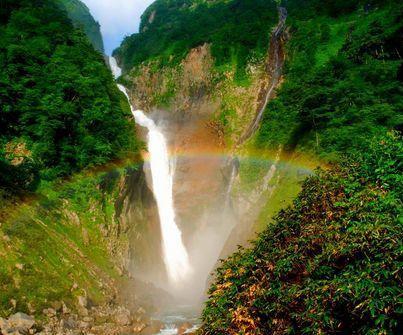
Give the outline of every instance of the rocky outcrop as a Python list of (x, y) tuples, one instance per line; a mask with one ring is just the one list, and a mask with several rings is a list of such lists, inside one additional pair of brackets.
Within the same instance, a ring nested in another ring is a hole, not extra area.
[(20, 312), (14, 314), (7, 319), (0, 318), (0, 329), (2, 334), (4, 335), (33, 334), (36, 332), (34, 327), (36, 323), (34, 317), (28, 315)]
[(131, 311), (123, 306), (111, 304), (99, 306), (95, 306), (89, 307), (86, 303), (84, 307), (80, 301), (80, 306), (86, 312), (77, 314), (65, 308), (56, 309), (50, 308), (43, 311), (43, 317), (37, 320), (32, 316), (20, 312), (13, 315), (6, 319), (0, 318), (0, 330), (2, 335), (25, 335), (29, 334), (46, 335), (52, 335), (56, 334), (61, 335), (92, 334), (94, 335), (143, 334), (141, 335), (158, 333), (163, 326), (160, 322), (152, 320), (145, 315), (145, 310), (140, 308), (135, 311)]
[(125, 78), (130, 82), (128, 86), (133, 106), (142, 110), (149, 111), (160, 108), (174, 110), (177, 115), (210, 115), (219, 107), (213, 102), (214, 96), (212, 91), (213, 85), (213, 58), (212, 58), (209, 44), (205, 44), (191, 50), (185, 59), (177, 66), (160, 68), (159, 64), (155, 62), (145, 63), (134, 69)]

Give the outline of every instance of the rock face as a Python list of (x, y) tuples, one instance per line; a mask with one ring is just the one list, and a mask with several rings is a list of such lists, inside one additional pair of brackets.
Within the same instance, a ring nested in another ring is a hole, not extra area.
[(0, 318), (0, 325), (1, 333), (4, 335), (18, 334), (22, 334), (35, 333), (33, 328), (35, 324), (35, 320), (33, 317), (23, 313), (18, 312), (10, 317), (8, 320)]
[(129, 87), (131, 99), (134, 106), (146, 111), (150, 111), (159, 105), (161, 96), (171, 95), (175, 97), (169, 101), (169, 109), (181, 114), (188, 116), (197, 114), (202, 115), (209, 115), (218, 107), (210, 102), (213, 100), (212, 92), (214, 74), (213, 70), (213, 60), (209, 44), (204, 44), (191, 50), (187, 56), (177, 68), (165, 68), (161, 71), (155, 72), (151, 64), (144, 64), (139, 67), (137, 76), (133, 77), (129, 77), (130, 83)]
[(130, 325), (132, 321), (131, 319), (130, 312), (128, 309), (124, 308), (119, 308), (116, 312), (115, 317), (115, 321), (118, 325), (122, 326), (126, 326)]

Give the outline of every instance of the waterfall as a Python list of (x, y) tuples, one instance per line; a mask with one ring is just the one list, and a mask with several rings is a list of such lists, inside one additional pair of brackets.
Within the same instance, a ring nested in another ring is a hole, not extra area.
[(230, 206), (231, 202), (231, 193), (236, 176), (237, 177), (239, 169), (239, 161), (237, 157), (234, 157), (233, 159), (232, 157), (229, 163), (227, 163), (230, 167), (231, 165), (231, 174), (228, 183), (225, 200), (225, 207), (227, 208)]
[(113, 57), (109, 57), (109, 66), (110, 64), (111, 71), (115, 79), (116, 79), (121, 76), (122, 72), (121, 68), (119, 67), (115, 58)]
[[(136, 123), (148, 129), (148, 140), (147, 144), (150, 157), (150, 164), (152, 179), (153, 191), (157, 204), (162, 235), (162, 241), (164, 261), (169, 277), (173, 283), (177, 283), (183, 280), (190, 274), (191, 270), (188, 254), (182, 240), (182, 235), (175, 221), (175, 214), (173, 198), (173, 171), (169, 160), (167, 142), (164, 135), (157, 126), (153, 120), (149, 118), (140, 110), (136, 110), (131, 106), (129, 97), (126, 88), (118, 83), (119, 89), (125, 94), (128, 99)], [(110, 65), (114, 75), (116, 77), (121, 75), (121, 71), (113, 57), (110, 57)]]

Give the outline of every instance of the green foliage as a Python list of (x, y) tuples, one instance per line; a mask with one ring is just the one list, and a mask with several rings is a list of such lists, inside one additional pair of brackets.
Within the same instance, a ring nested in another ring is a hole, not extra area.
[(256, 142), (259, 147), (276, 147), (281, 144), (290, 150), (312, 151), (327, 159), (363, 146), (366, 138), (382, 133), (386, 130), (401, 127), (403, 104), (401, 85), (402, 53), (400, 40), (403, 29), (403, 6), (398, 2), (388, 2), (380, 7), (365, 14), (362, 9), (335, 19), (328, 16), (319, 15), (309, 20), (296, 13), (290, 13), (291, 29), (291, 39), (287, 46), (288, 59), (285, 71), (286, 80), (278, 93), (278, 97), (268, 105)]
[[(116, 231), (118, 223), (115, 215), (115, 206), (121, 195), (121, 180), (139, 168), (135, 165), (129, 173), (122, 169), (118, 169), (93, 175), (77, 174), (67, 184), (59, 181), (43, 182), (38, 192), (38, 199), (29, 204), (22, 205), (14, 212), (9, 213), (2, 221), (0, 232), (0, 255), (2, 260), (0, 264), (0, 317), (7, 316), (16, 311), (29, 312), (28, 304), (36, 310), (36, 314), (40, 315), (43, 309), (48, 307), (55, 301), (64, 301), (71, 307), (75, 305), (75, 295), (82, 295), (84, 289), (88, 294), (89, 298), (95, 302), (103, 302), (106, 294), (111, 292), (104, 286), (110, 284), (119, 277), (114, 266), (113, 258), (106, 250), (113, 237), (116, 247), (123, 237), (111, 234), (105, 237), (105, 231)], [(12, 308), (11, 299), (17, 300), (16, 310)]]
[[(101, 54), (95, 51), (81, 31), (74, 29), (64, 12), (52, 0), (28, 1), (8, 1), (2, 9), (2, 23), (0, 27), (0, 143), (3, 147), (0, 153), (1, 170), (7, 169), (7, 176), (2, 175), (1, 186), (13, 185), (13, 176), (23, 179), (32, 180), (30, 176), (39, 174), (41, 178), (50, 179), (72, 173), (86, 167), (104, 163), (129, 150), (135, 150), (136, 145), (129, 107), (125, 98), (117, 88)], [(4, 147), (14, 141), (20, 141), (27, 149), (25, 163), (21, 166), (12, 163), (9, 157), (12, 153), (7, 153)], [(15, 180), (15, 188), (32, 188), (33, 183)], [(25, 170), (26, 177), (18, 175)]]
[(267, 47), (270, 29), (276, 23), (277, 15), (274, 2), (265, 0), (242, 0), (220, 1), (188, 0), (158, 0), (149, 7), (143, 15), (139, 34), (135, 34), (126, 38), (120, 48), (115, 51), (115, 55), (121, 60), (125, 68), (128, 69), (143, 62), (157, 57), (162, 60), (162, 66), (170, 61), (179, 62), (188, 52), (192, 48), (207, 43), (212, 43), (212, 52), (218, 66), (234, 61), (237, 72), (243, 72), (249, 57), (255, 53), (265, 54)]
[[(188, 54), (190, 48), (211, 42), (211, 50), (215, 60), (216, 81), (224, 80), (220, 74), (234, 69), (234, 85), (247, 87), (251, 83), (247, 74), (247, 65), (261, 62), (266, 54), (270, 31), (277, 22), (277, 5), (285, 6), (289, 13), (287, 20), (290, 39), (286, 45), (285, 81), (279, 90), (277, 99), (272, 100), (265, 112), (255, 143), (259, 149), (277, 149), (279, 145), (290, 151), (297, 150), (317, 155), (326, 160), (334, 160), (341, 154), (361, 146), (365, 139), (402, 125), (402, 97), (401, 86), (402, 74), (401, 43), (403, 8), (400, 2), (395, 0), (381, 1), (321, 1), (317, 0), (251, 1), (158, 0), (147, 9), (142, 18), (140, 33), (127, 37), (115, 54), (127, 70), (142, 63), (156, 64), (160, 67), (169, 67), (176, 64)], [(229, 128), (230, 120), (239, 117), (222, 105), (222, 114), (218, 117), (231, 134), (235, 131)], [(158, 103), (163, 104), (170, 101), (171, 95), (161, 97)]]
[(306, 180), (301, 193), (295, 201), (293, 207), (279, 213), (273, 224), (269, 225), (250, 249), (241, 250), (224, 262), (217, 272), (215, 281), (209, 292), (209, 299), (203, 314), (202, 334), (292, 334), (333, 333), (356, 334), (396, 334), (402, 331), (402, 310), (401, 290), (403, 283), (403, 267), (402, 256), (403, 227), (401, 223), (402, 189), (402, 160), (403, 151), (402, 138), (394, 132), (366, 144), (368, 150), (355, 153), (355, 159), (346, 159), (339, 167), (327, 172), (321, 171)]
[(65, 9), (69, 17), (72, 21), (75, 26), (82, 29), (85, 33), (91, 42), (95, 49), (102, 53), (104, 52), (104, 48), (102, 36), (100, 31), (100, 27), (99, 23), (95, 21), (90, 12), (87, 6), (79, 0), (58, 0), (60, 3), (63, 9)]

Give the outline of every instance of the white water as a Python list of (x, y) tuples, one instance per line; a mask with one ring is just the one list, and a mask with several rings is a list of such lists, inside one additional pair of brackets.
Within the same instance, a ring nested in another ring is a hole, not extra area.
[[(169, 278), (173, 284), (178, 284), (187, 278), (192, 271), (190, 266), (188, 254), (182, 240), (182, 235), (175, 221), (175, 214), (173, 198), (173, 170), (171, 166), (168, 154), (167, 142), (164, 135), (158, 128), (153, 120), (149, 118), (140, 110), (136, 110), (131, 106), (129, 97), (126, 88), (118, 83), (119, 89), (125, 94), (128, 99), (134, 117), (137, 124), (148, 129), (148, 147), (154, 197), (156, 199), (159, 215), (162, 237), (163, 257)], [(115, 78), (121, 76), (121, 70), (118, 66), (114, 58), (110, 57), (110, 65)]]
[(109, 57), (109, 63), (112, 73), (115, 78), (116, 79), (121, 76), (122, 72), (121, 68), (119, 67), (115, 58), (113, 57)]

